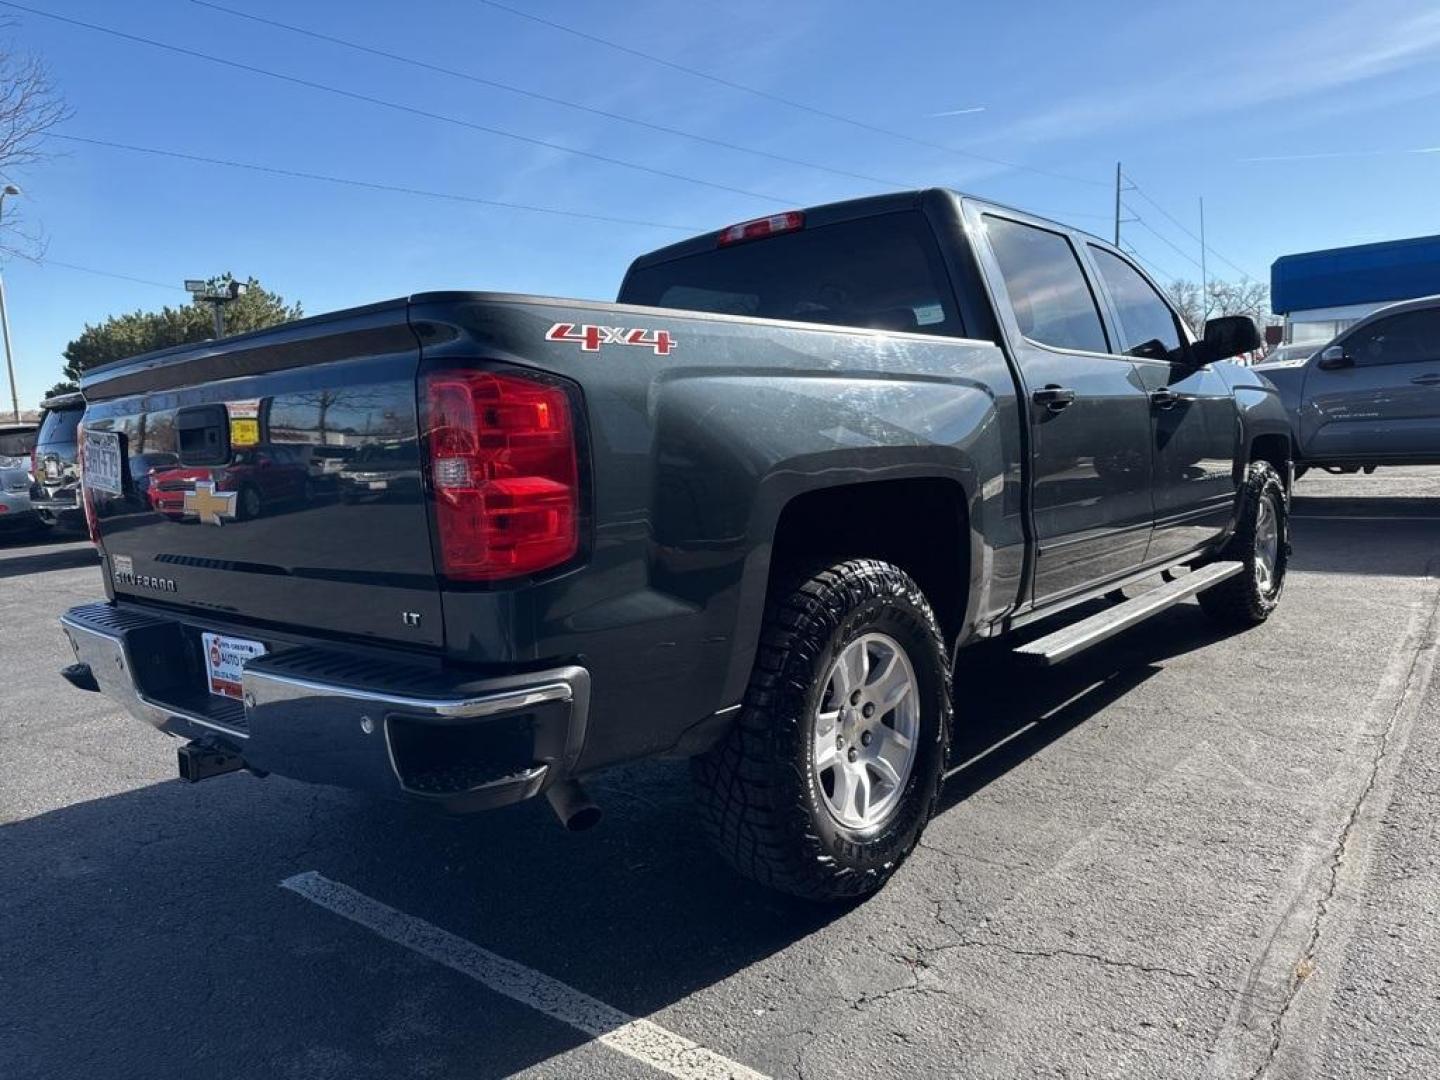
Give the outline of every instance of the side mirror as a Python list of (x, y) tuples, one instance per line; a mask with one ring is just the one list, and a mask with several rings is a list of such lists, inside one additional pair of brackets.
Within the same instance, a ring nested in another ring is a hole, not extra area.
[(1203, 339), (1198, 350), (1201, 362), (1205, 363), (1226, 359), (1262, 348), (1261, 335), (1252, 317), (1242, 315), (1214, 317), (1205, 323)]
[(1353, 367), (1355, 362), (1346, 352), (1344, 346), (1338, 345), (1331, 345), (1322, 351), (1317, 362), (1318, 367), (1325, 370), (1334, 370)]

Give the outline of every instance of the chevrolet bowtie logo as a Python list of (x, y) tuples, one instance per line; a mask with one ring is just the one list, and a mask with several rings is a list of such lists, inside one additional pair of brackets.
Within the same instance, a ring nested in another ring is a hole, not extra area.
[(188, 514), (194, 514), (203, 523), (222, 525), (225, 519), (234, 520), (237, 492), (216, 492), (213, 482), (200, 481), (196, 483), (193, 491), (184, 494), (183, 509)]

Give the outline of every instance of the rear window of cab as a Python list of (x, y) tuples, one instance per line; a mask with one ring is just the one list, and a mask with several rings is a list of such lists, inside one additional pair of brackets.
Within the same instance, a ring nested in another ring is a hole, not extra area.
[(730, 245), (633, 270), (622, 288), (618, 302), (743, 316), (963, 337), (963, 330), (940, 252), (927, 220), (918, 212), (904, 211), (786, 232)]
[(83, 409), (71, 408), (46, 412), (36, 439), (38, 445), (57, 444), (72, 444), (76, 442), (78, 425), (83, 415)]

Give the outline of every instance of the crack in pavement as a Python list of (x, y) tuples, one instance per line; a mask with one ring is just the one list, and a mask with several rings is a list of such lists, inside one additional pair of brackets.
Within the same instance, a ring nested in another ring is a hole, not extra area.
[[(1353, 835), (1393, 748), (1394, 737), (1408, 706), (1423, 697), (1429, 682), (1428, 675), (1417, 687), (1417, 676), (1428, 666), (1424, 663), (1436, 652), (1435, 629), (1440, 617), (1440, 601), (1432, 609), (1402, 683), (1402, 690), (1396, 700), (1385, 728), (1378, 733), (1367, 776), (1345, 819), (1331, 852), (1326, 885), (1317, 899), (1304, 952), (1292, 968), (1285, 996), (1270, 1025), (1271, 1037), (1266, 1054), (1249, 1076), (1249, 1080), (1260, 1080), (1276, 1060), (1285, 1037), (1284, 1025), (1309, 977), (1315, 971), (1328, 916), (1340, 884), (1340, 877)], [(1426, 577), (1435, 578), (1434, 563), (1426, 571)]]
[(1237, 993), (1211, 977), (1194, 972), (1138, 962), (1117, 959), (1093, 952), (1059, 947), (1051, 949), (1025, 949), (999, 942), (968, 939), (946, 948), (995, 948), (1013, 955), (1029, 958), (1051, 959), (1065, 957), (1092, 961), (1105, 966), (1136, 971), (1147, 974), (1156, 974), (1199, 983), (1205, 988), (1230, 993)]

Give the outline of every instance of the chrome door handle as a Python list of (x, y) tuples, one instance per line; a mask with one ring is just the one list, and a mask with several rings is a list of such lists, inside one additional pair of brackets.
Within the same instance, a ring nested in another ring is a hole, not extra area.
[(1051, 413), (1059, 413), (1073, 403), (1076, 395), (1073, 389), (1050, 384), (1033, 392), (1032, 399), (1035, 404), (1043, 406)]

